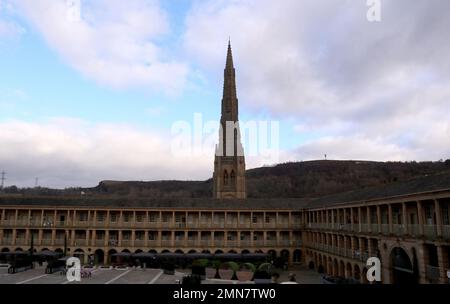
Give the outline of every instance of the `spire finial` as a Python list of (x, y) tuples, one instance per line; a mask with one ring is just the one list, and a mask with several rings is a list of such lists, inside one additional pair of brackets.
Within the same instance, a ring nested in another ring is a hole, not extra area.
[(229, 36), (228, 47), (227, 56), (226, 65), (226, 69), (233, 68), (232, 49), (231, 51), (231, 39)]

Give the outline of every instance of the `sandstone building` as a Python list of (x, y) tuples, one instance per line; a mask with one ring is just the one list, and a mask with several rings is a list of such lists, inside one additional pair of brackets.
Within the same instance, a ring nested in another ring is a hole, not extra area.
[[(367, 270), (366, 259), (372, 256), (380, 257), (382, 265), (382, 283), (414, 282), (423, 283), (448, 283), (446, 272), (450, 267), (450, 173), (432, 175), (401, 182), (313, 199), (246, 199), (245, 186), (245, 158), (237, 152), (241, 147), (239, 130), (236, 126), (229, 142), (225, 133), (221, 135), (216, 153), (214, 167), (214, 199), (139, 199), (121, 198), (113, 199), (89, 198), (0, 196), (0, 252), (29, 251), (31, 240), (35, 249), (62, 252), (65, 244), (69, 254), (80, 257), (86, 263), (89, 256), (94, 256), (97, 263), (112, 263), (115, 253), (126, 252), (218, 253), (249, 253), (262, 252), (284, 257), (292, 264), (302, 263), (313, 269), (327, 274), (351, 278), (364, 282)], [(229, 44), (224, 77), (221, 125), (225, 125), (227, 121), (238, 122), (238, 104), (231, 48)], [(231, 145), (233, 154), (222, 153)]]

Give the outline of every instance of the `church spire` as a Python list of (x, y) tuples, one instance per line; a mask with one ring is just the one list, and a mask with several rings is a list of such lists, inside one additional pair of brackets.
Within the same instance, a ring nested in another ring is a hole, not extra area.
[(236, 90), (235, 71), (232, 54), (231, 43), (229, 39), (228, 44), (228, 48), (224, 73), (223, 99), (222, 100), (222, 116), (221, 120), (222, 124), (226, 121), (238, 121), (238, 102)]
[(235, 198), (242, 199), (246, 197), (245, 174), (245, 159), (241, 142), (240, 135), (238, 113), (238, 102), (236, 90), (235, 69), (233, 63), (231, 44), (229, 39), (225, 68), (224, 73), (223, 96), (222, 101), (222, 110), (220, 123), (221, 125), (221, 131), (219, 134), (219, 144), (216, 148), (213, 179), (214, 183), (213, 190), (215, 198)]

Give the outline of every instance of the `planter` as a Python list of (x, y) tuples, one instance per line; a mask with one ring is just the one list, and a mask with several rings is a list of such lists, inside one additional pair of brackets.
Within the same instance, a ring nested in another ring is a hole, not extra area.
[(248, 271), (242, 270), (244, 271), (237, 271), (236, 274), (239, 281), (251, 281), (251, 280), (253, 277), (253, 272), (249, 271)]
[(221, 278), (221, 279), (226, 280), (231, 280), (233, 276), (234, 271), (230, 269), (219, 269), (219, 274)]
[(208, 268), (205, 269), (206, 274), (206, 278), (211, 279), (215, 278), (216, 273), (216, 269), (208, 267)]

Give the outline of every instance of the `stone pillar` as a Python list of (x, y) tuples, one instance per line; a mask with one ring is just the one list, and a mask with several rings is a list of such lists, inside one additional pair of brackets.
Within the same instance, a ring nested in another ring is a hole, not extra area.
[(120, 246), (121, 248), (122, 244), (122, 230), (118, 230), (118, 246)]
[(368, 206), (366, 207), (367, 213), (366, 218), (367, 218), (366, 222), (367, 228), (367, 232), (372, 232), (371, 221), (370, 206)]
[(51, 239), (51, 243), (49, 243), (53, 246), (54, 246), (56, 237), (56, 229), (53, 228), (52, 230)]
[(417, 211), (418, 223), (418, 227), (419, 235), (423, 235), (424, 234), (424, 230), (423, 215), (422, 205), (420, 201), (417, 201)]
[(93, 230), (92, 233), (92, 237), (91, 235), (92, 241), (92, 243), (94, 247), (97, 247), (97, 244), (96, 239), (97, 241), (96, 234), (96, 230)]
[[(109, 230), (106, 230), (105, 233), (105, 240), (104, 245), (107, 247), (109, 247)], [(105, 259), (106, 257), (106, 251), (105, 253)]]
[(448, 248), (446, 252), (443, 245), (438, 245), (437, 248), (438, 262), (440, 274), (440, 283), (447, 284), (449, 283), (449, 279), (447, 276), (447, 272), (448, 268), (450, 271), (450, 266), (448, 263), (449, 258), (448, 257)]
[(390, 204), (388, 204), (388, 220), (389, 234), (392, 234), (393, 232), (393, 226), (392, 209), (392, 205)]
[(440, 204), (438, 199), (434, 199), (435, 212), (436, 216), (436, 220), (437, 236), (442, 236), (442, 211), (440, 207)]
[(376, 206), (377, 214), (377, 221), (378, 229), (378, 233), (381, 233), (382, 229), (381, 231), (381, 209), (379, 205)]
[[(39, 245), (42, 244), (43, 234), (43, 229), (39, 229), (38, 234), (38, 243)], [(13, 237), (14, 239), (14, 235), (13, 233)], [(13, 232), (14, 234), (14, 229)]]
[[(135, 247), (135, 231), (134, 228), (131, 232), (131, 247)], [(133, 213), (134, 215), (135, 217), (135, 213)]]
[(422, 242), (417, 248), (418, 248), (417, 253), (418, 266), (419, 272), (419, 282), (420, 284), (424, 284), (429, 283), (427, 279), (426, 278), (426, 265), (430, 264), (429, 263), (429, 260), (428, 253), (425, 252), (426, 248)]
[(361, 232), (362, 230), (362, 216), (361, 207), (358, 207), (358, 218), (359, 226), (358, 231)]
[(75, 230), (74, 228), (71, 232), (71, 234), (70, 243), (69, 241), (70, 246), (74, 246), (75, 238)]
[(351, 244), (351, 252), (352, 256), (353, 256), (356, 249), (355, 238), (352, 236), (350, 236)]
[(404, 229), (404, 234), (409, 234), (409, 229), (407, 221), (408, 221), (407, 216), (407, 212), (406, 203), (403, 202), (402, 205), (402, 222)]
[(144, 247), (147, 247), (145, 248), (149, 247), (148, 240), (149, 242), (149, 235), (148, 230), (145, 230), (144, 233)]

